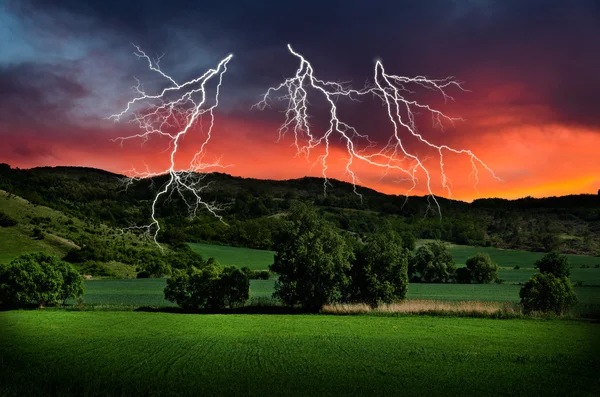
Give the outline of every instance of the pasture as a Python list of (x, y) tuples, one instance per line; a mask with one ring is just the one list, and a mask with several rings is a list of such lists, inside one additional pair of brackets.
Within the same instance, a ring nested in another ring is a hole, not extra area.
[(7, 396), (37, 395), (100, 395), (104, 396), (143, 395), (149, 396), (176, 395), (312, 396), (403, 395), (441, 396), (486, 395), (555, 396), (562, 395), (594, 396), (600, 388), (599, 324), (576, 321), (504, 320), (432, 317), (391, 317), (312, 315), (193, 315), (133, 312), (80, 312), (37, 310), (0, 312), (0, 370), (1, 394)]
[[(153, 306), (175, 306), (171, 302), (165, 301), (163, 297), (163, 291), (165, 284), (165, 279), (124, 279), (122, 280), (91, 280), (85, 282), (84, 303), (96, 305)], [(416, 299), (458, 301), (481, 301), (518, 302), (520, 286), (507, 284), (428, 284), (410, 283), (408, 290), (407, 299)], [(250, 296), (251, 300), (258, 298), (270, 298), (274, 290), (274, 280), (250, 280)], [(600, 287), (575, 287), (575, 291), (581, 304), (588, 305), (600, 305)]]
[(221, 265), (228, 266), (233, 266), (241, 268), (246, 266), (252, 270), (267, 270), (269, 266), (273, 263), (274, 255), (273, 251), (234, 247), (218, 245), (195, 243), (189, 243), (188, 245), (205, 259), (212, 257), (216, 259)]

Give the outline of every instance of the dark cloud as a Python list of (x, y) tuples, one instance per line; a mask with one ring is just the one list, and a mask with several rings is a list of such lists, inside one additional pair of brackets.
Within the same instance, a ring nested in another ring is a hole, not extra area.
[(0, 68), (0, 119), (5, 123), (11, 123), (14, 127), (31, 126), (37, 126), (64, 125), (67, 113), (76, 104), (79, 99), (88, 95), (88, 90), (74, 79), (75, 70), (67, 68), (63, 65), (59, 66), (55, 65), (27, 63)]
[[(146, 1), (14, 0), (7, 7), (38, 35), (53, 34), (66, 40), (82, 40), (109, 57), (119, 59), (122, 74), (138, 74), (146, 66), (132, 57), (129, 43), (134, 42), (153, 55), (167, 52), (162, 65), (182, 79), (194, 76), (230, 52), (235, 54), (222, 92), (223, 112), (235, 113), (249, 119), (281, 119), (281, 112), (248, 112), (267, 87), (294, 73), (297, 63), (284, 46), (289, 43), (311, 60), (318, 74), (326, 79), (355, 81), (357, 85), (372, 77), (375, 58), (382, 59), (388, 71), (409, 76), (422, 74), (433, 77), (457, 76), (472, 93), (457, 94), (458, 108), (489, 104), (488, 95), (498, 87), (514, 84), (522, 87), (521, 94), (496, 101), (493, 106), (545, 107), (552, 121), (600, 128), (599, 102), (595, 94), (600, 88), (600, 79), (595, 77), (600, 67), (600, 52), (595, 50), (600, 39), (600, 4), (596, 1), (516, 0), (430, 1), (342, 1), (308, 0), (300, 2), (266, 1)], [(42, 114), (58, 116), (94, 86), (83, 86), (74, 76), (55, 68), (42, 73), (47, 66), (41, 63), (14, 80), (19, 73), (6, 70), (0, 74), (0, 90), (9, 92), (2, 101), (3, 116), (26, 118)], [(371, 121), (356, 121), (360, 125), (379, 125)], [(436, 103), (442, 103), (439, 97), (426, 97)], [(68, 60), (63, 62), (67, 70), (73, 61)], [(122, 90), (119, 95), (129, 95), (130, 91)]]

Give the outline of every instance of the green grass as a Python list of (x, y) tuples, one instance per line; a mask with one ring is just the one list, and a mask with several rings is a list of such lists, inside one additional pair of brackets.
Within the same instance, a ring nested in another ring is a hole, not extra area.
[(45, 238), (41, 240), (35, 239), (31, 237), (31, 232), (25, 228), (18, 225), (11, 227), (0, 227), (0, 264), (8, 263), (20, 255), (25, 253), (44, 252), (62, 257), (68, 251), (68, 247), (53, 244), (52, 240)]
[[(518, 264), (521, 268), (533, 268), (536, 261), (545, 255), (545, 253), (513, 250), (506, 250), (489, 247), (478, 247), (453, 245), (448, 248), (457, 264), (464, 264), (469, 257), (473, 256), (477, 253), (485, 253), (489, 254), (493, 261), (502, 267), (513, 267)], [(600, 264), (600, 257), (580, 255), (572, 255), (568, 254), (567, 256), (571, 265), (575, 267), (579, 267), (583, 265), (590, 266), (594, 266)]]
[[(151, 242), (145, 242), (137, 235), (131, 232), (125, 232), (105, 226), (90, 223), (44, 206), (35, 205), (19, 197), (0, 190), (0, 210), (18, 222), (17, 226), (7, 227), (0, 227), (0, 264), (7, 263), (21, 254), (36, 252), (44, 252), (62, 257), (70, 250), (78, 246), (73, 242), (85, 237), (106, 243), (113, 247), (124, 248), (132, 245), (154, 247)], [(106, 265), (120, 276), (126, 277), (126, 275), (135, 276), (134, 269), (130, 266), (114, 262)], [(43, 232), (45, 238), (37, 240), (32, 237), (34, 227), (39, 227)]]
[[(498, 276), (507, 283), (517, 284), (526, 282), (531, 276), (537, 272), (533, 267), (536, 260), (540, 258), (545, 254), (523, 251), (503, 250), (487, 247), (458, 246), (450, 244), (449, 249), (459, 267), (464, 265), (467, 258), (474, 255), (478, 252), (488, 253), (491, 257), (501, 268)], [(273, 263), (274, 252), (268, 251), (233, 247), (217, 245), (190, 243), (189, 246), (205, 258), (213, 257), (223, 265), (240, 267), (247, 266), (254, 270), (260, 270), (267, 269), (269, 265)], [(573, 255), (568, 255), (570, 263), (574, 267), (571, 272), (571, 282), (583, 281), (584, 285), (593, 285), (600, 286), (600, 268), (580, 269), (581, 265), (593, 266), (600, 263), (600, 257)], [(518, 263), (522, 268), (518, 270), (512, 269)], [(423, 239), (420, 243), (427, 241)]]
[[(84, 301), (89, 304), (100, 305), (164, 306), (173, 306), (173, 304), (163, 299), (163, 291), (165, 284), (165, 279), (127, 279), (123, 280), (93, 280), (85, 282), (85, 288)], [(463, 301), (472, 300), (506, 302), (519, 302), (519, 285), (501, 284), (470, 285), (458, 284), (423, 284), (413, 283), (409, 285), (407, 298), (412, 299)], [(250, 289), (251, 298), (270, 298), (274, 290), (274, 280), (251, 280)], [(585, 305), (600, 305), (600, 287), (576, 287), (575, 291), (581, 303)]]
[(269, 266), (273, 263), (274, 257), (274, 252), (270, 251), (235, 247), (207, 244), (191, 243), (188, 245), (196, 252), (202, 255), (205, 260), (211, 257), (215, 258), (219, 263), (225, 266), (235, 266), (240, 268), (246, 266), (253, 270), (267, 270)]
[(0, 355), (0, 394), (11, 396), (79, 395), (118, 396), (130, 395), (251, 396), (394, 396), (453, 396), (478, 395), (562, 396), (566, 395), (595, 396), (600, 388), (600, 352), (597, 342), (600, 338), (600, 325), (576, 321), (502, 320), (418, 316), (396, 317), (303, 315), (191, 315), (133, 312), (74, 312), (37, 310), (0, 313)]

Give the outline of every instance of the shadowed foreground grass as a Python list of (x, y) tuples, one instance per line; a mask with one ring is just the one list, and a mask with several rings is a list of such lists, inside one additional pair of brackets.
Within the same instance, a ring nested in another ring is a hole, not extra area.
[(390, 395), (532, 395), (597, 395), (599, 388), (600, 355), (597, 342), (600, 338), (600, 325), (581, 321), (517, 320), (498, 320), (469, 318), (300, 315), (196, 315), (132, 312), (77, 312), (36, 310), (0, 312), (0, 395), (149, 395), (241, 395), (245, 396)]

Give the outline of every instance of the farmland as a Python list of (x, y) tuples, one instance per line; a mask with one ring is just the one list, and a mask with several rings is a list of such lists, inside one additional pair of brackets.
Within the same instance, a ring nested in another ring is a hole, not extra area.
[[(164, 279), (126, 279), (124, 280), (96, 280), (86, 281), (84, 299), (86, 303), (98, 305), (164, 306), (172, 306), (173, 304), (163, 299)], [(409, 285), (407, 299), (422, 299), (460, 301), (473, 300), (482, 301), (519, 302), (519, 285), (478, 284), (469, 285), (461, 284), (423, 284), (413, 283)], [(250, 287), (250, 298), (269, 298), (274, 290), (274, 280), (251, 280)], [(600, 288), (594, 287), (574, 287), (581, 304), (586, 305), (600, 305)]]
[[(209, 244), (189, 243), (190, 247), (205, 258), (214, 257), (223, 265), (240, 267), (247, 266), (254, 270), (266, 269), (273, 262), (274, 252), (270, 251)], [(479, 247), (448, 244), (449, 250), (458, 266), (464, 265), (468, 258), (478, 253), (487, 253), (501, 268), (512, 269), (517, 265), (525, 269), (533, 269), (535, 261), (543, 257), (544, 253), (501, 249), (490, 247)], [(590, 269), (579, 269), (583, 266), (593, 267), (597, 265), (600, 267), (600, 257), (580, 255), (566, 255), (574, 269), (572, 279), (577, 280), (580, 273), (586, 278), (587, 273), (595, 272)], [(417, 245), (418, 246), (433, 240), (420, 240)], [(527, 281), (531, 274), (522, 278), (519, 282)], [(600, 269), (596, 281), (600, 286)], [(587, 270), (587, 272), (581, 272), (577, 270)]]
[(233, 247), (209, 244), (191, 243), (189, 245), (193, 250), (201, 255), (205, 259), (212, 257), (216, 259), (221, 264), (225, 266), (247, 267), (253, 270), (267, 270), (269, 265), (273, 263), (274, 252), (270, 251), (244, 248)]
[(369, 395), (458, 395), (594, 395), (600, 387), (598, 376), (600, 325), (575, 321), (501, 320), (460, 318), (287, 315), (186, 315), (162, 313), (121, 312), (76, 312), (48, 311), (0, 312), (1, 333), (10, 336), (0, 339), (1, 365), (0, 380), (4, 395), (100, 395), (142, 395)]

